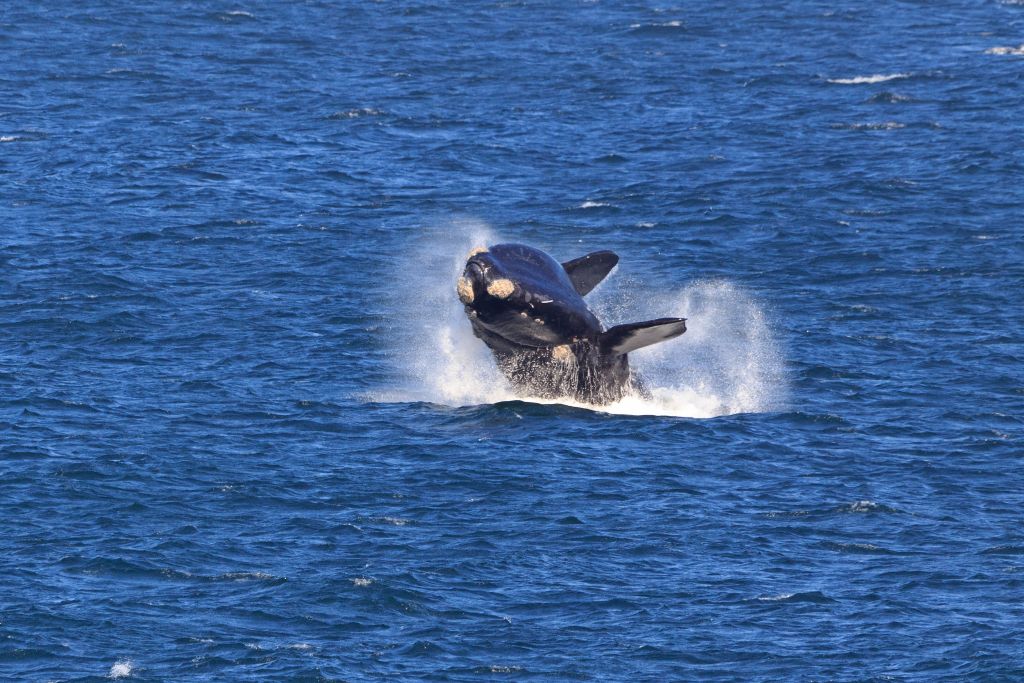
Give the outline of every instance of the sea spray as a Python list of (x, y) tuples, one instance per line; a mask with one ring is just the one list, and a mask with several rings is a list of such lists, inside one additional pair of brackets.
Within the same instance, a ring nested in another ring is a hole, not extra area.
[(467, 254), (474, 248), (500, 241), (486, 224), (467, 218), (444, 224), (425, 227), (413, 245), (404, 251), (411, 256), (398, 266), (403, 278), (396, 284), (391, 303), (393, 319), (402, 323), (390, 326), (390, 338), (395, 346), (391, 355), (397, 360), (403, 384), (390, 398), (396, 400), (416, 400), (451, 405), (477, 405), (516, 398), (495, 364), (488, 348), (474, 337), (455, 289), (457, 279), (464, 267)]
[[(688, 332), (676, 340), (648, 347), (630, 355), (630, 364), (641, 377), (649, 395), (629, 397), (598, 409), (615, 414), (676, 416), (704, 418), (743, 412), (762, 412), (781, 408), (785, 400), (784, 361), (763, 310), (752, 295), (728, 280), (698, 281), (677, 290), (649, 286), (635, 275), (619, 274), (635, 260), (626, 253), (617, 271), (586, 299), (606, 327), (625, 322), (669, 316), (688, 317)], [(398, 264), (403, 277), (396, 284), (389, 317), (403, 323), (391, 326), (392, 353), (403, 385), (385, 394), (383, 400), (408, 401), (415, 400), (456, 406), (524, 399), (515, 395), (497, 368), (489, 349), (474, 336), (454, 289), (470, 249), (507, 240), (480, 221), (460, 220), (427, 228), (407, 250), (409, 261)], [(559, 254), (555, 257), (571, 258), (581, 254)], [(580, 405), (565, 398), (558, 403)], [(525, 399), (542, 403), (555, 402), (542, 399)]]
[[(769, 411), (783, 408), (786, 398), (783, 355), (764, 311), (751, 294), (728, 280), (695, 281), (681, 290), (659, 291), (633, 284), (624, 292), (619, 290), (602, 292), (592, 306), (606, 325), (623, 322), (621, 311), (628, 311), (627, 317), (642, 319), (675, 314), (689, 319), (687, 334), (671, 342), (652, 346), (630, 355), (631, 365), (648, 386), (651, 398), (631, 397), (604, 409), (615, 413), (672, 415), (692, 417), (712, 417), (726, 414)], [(616, 311), (613, 319), (605, 311)]]

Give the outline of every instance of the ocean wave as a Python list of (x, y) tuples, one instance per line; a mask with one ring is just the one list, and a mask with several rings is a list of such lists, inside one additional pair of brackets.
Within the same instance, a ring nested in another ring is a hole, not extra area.
[(891, 74), (877, 74), (865, 76), (857, 76), (849, 78), (843, 78), (827, 79), (827, 82), (835, 84), (853, 85), (858, 84), (872, 84), (895, 80), (908, 78), (912, 75), (909, 73), (893, 73)]
[(849, 123), (850, 124), (841, 123), (831, 124), (833, 129), (862, 131), (895, 130), (905, 128), (907, 124), (893, 121), (887, 121), (885, 122)]
[(819, 591), (808, 591), (806, 592), (784, 593), (773, 595), (758, 596), (757, 601), (764, 602), (795, 603), (812, 603), (821, 604), (834, 602), (834, 600), (823, 593)]
[(998, 55), (1024, 56), (1024, 44), (1016, 47), (1008, 46), (999, 46), (990, 48), (985, 50), (985, 54)]

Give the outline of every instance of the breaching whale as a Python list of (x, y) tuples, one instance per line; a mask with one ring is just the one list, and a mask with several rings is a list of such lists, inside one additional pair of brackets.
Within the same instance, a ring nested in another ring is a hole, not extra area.
[(614, 326), (606, 331), (582, 298), (603, 280), (620, 259), (612, 251), (598, 251), (561, 264), (543, 251), (521, 244), (508, 243), (473, 249), (469, 254), (462, 276), (457, 279), (457, 292), (476, 335), (490, 348), (501, 371), (519, 395), (549, 398), (571, 398), (581, 402), (600, 405), (615, 402), (632, 391), (643, 393), (639, 380), (630, 371), (627, 353), (685, 333), (685, 318), (666, 318)]

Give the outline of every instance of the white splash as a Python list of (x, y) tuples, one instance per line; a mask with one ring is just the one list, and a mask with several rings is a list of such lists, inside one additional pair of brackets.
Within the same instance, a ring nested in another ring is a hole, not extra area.
[(636, 415), (669, 415), (704, 418), (737, 413), (764, 412), (782, 408), (786, 397), (783, 356), (764, 312), (751, 295), (737, 285), (725, 280), (695, 282), (677, 292), (658, 292), (633, 284), (627, 297), (613, 291), (598, 291), (594, 301), (589, 302), (605, 325), (670, 316), (687, 317), (687, 332), (677, 339), (651, 346), (630, 354), (630, 362), (647, 384), (651, 398), (630, 397), (605, 408), (608, 412)]
[(908, 73), (895, 73), (891, 74), (877, 74), (866, 76), (858, 76), (847, 78), (828, 79), (828, 83), (839, 84), (870, 84), (884, 82), (893, 80), (909, 78), (912, 75)]
[(133, 663), (129, 660), (117, 660), (112, 666), (107, 677), (113, 679), (124, 678), (130, 676), (133, 670)]
[(474, 337), (462, 306), (455, 293), (455, 284), (464, 267), (467, 255), (473, 248), (500, 242), (487, 225), (476, 221), (460, 220), (448, 225), (426, 228), (419, 242), (404, 252), (411, 255), (411, 261), (399, 265), (406, 278), (391, 304), (394, 319), (402, 322), (389, 329), (395, 346), (392, 353), (407, 383), (394, 395), (386, 395), (383, 400), (415, 400), (452, 405), (474, 405), (514, 399), (511, 389), (497, 368), (487, 347)]
[[(786, 397), (783, 357), (762, 307), (745, 290), (727, 281), (698, 281), (676, 291), (667, 291), (613, 274), (586, 299), (605, 326), (669, 316), (688, 317), (688, 330), (682, 337), (629, 354), (631, 364), (643, 379), (651, 396), (629, 396), (614, 404), (598, 407), (562, 400), (557, 403), (622, 415), (652, 415), (705, 418), (745, 412), (763, 412), (782, 408)], [(405, 252), (416, 255), (416, 264), (404, 264), (400, 272), (410, 274), (392, 303), (395, 319), (404, 321), (390, 330), (394, 345), (392, 353), (406, 385), (372, 398), (384, 401), (421, 401), (457, 406), (486, 404), (518, 399), (496, 366), (488, 348), (475, 337), (454, 289), (471, 248), (504, 241), (482, 222), (460, 221), (428, 231), (419, 244)], [(556, 403), (547, 399), (528, 399), (538, 403)], [(622, 263), (627, 265), (631, 256), (625, 254)], [(582, 254), (557, 254), (567, 258)]]

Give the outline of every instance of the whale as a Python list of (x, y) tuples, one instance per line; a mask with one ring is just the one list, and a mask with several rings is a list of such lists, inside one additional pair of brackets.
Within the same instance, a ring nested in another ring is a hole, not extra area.
[(540, 249), (515, 242), (474, 248), (467, 257), (462, 274), (457, 278), (456, 291), (471, 325), (473, 334), (489, 348), (497, 365), (517, 396), (550, 399), (570, 399), (584, 404), (607, 405), (630, 395), (649, 395), (641, 379), (631, 369), (627, 355), (642, 348), (680, 336), (686, 331), (686, 318), (672, 317), (617, 325), (606, 329), (583, 300), (616, 266), (620, 258), (612, 251), (599, 251), (562, 263)]

